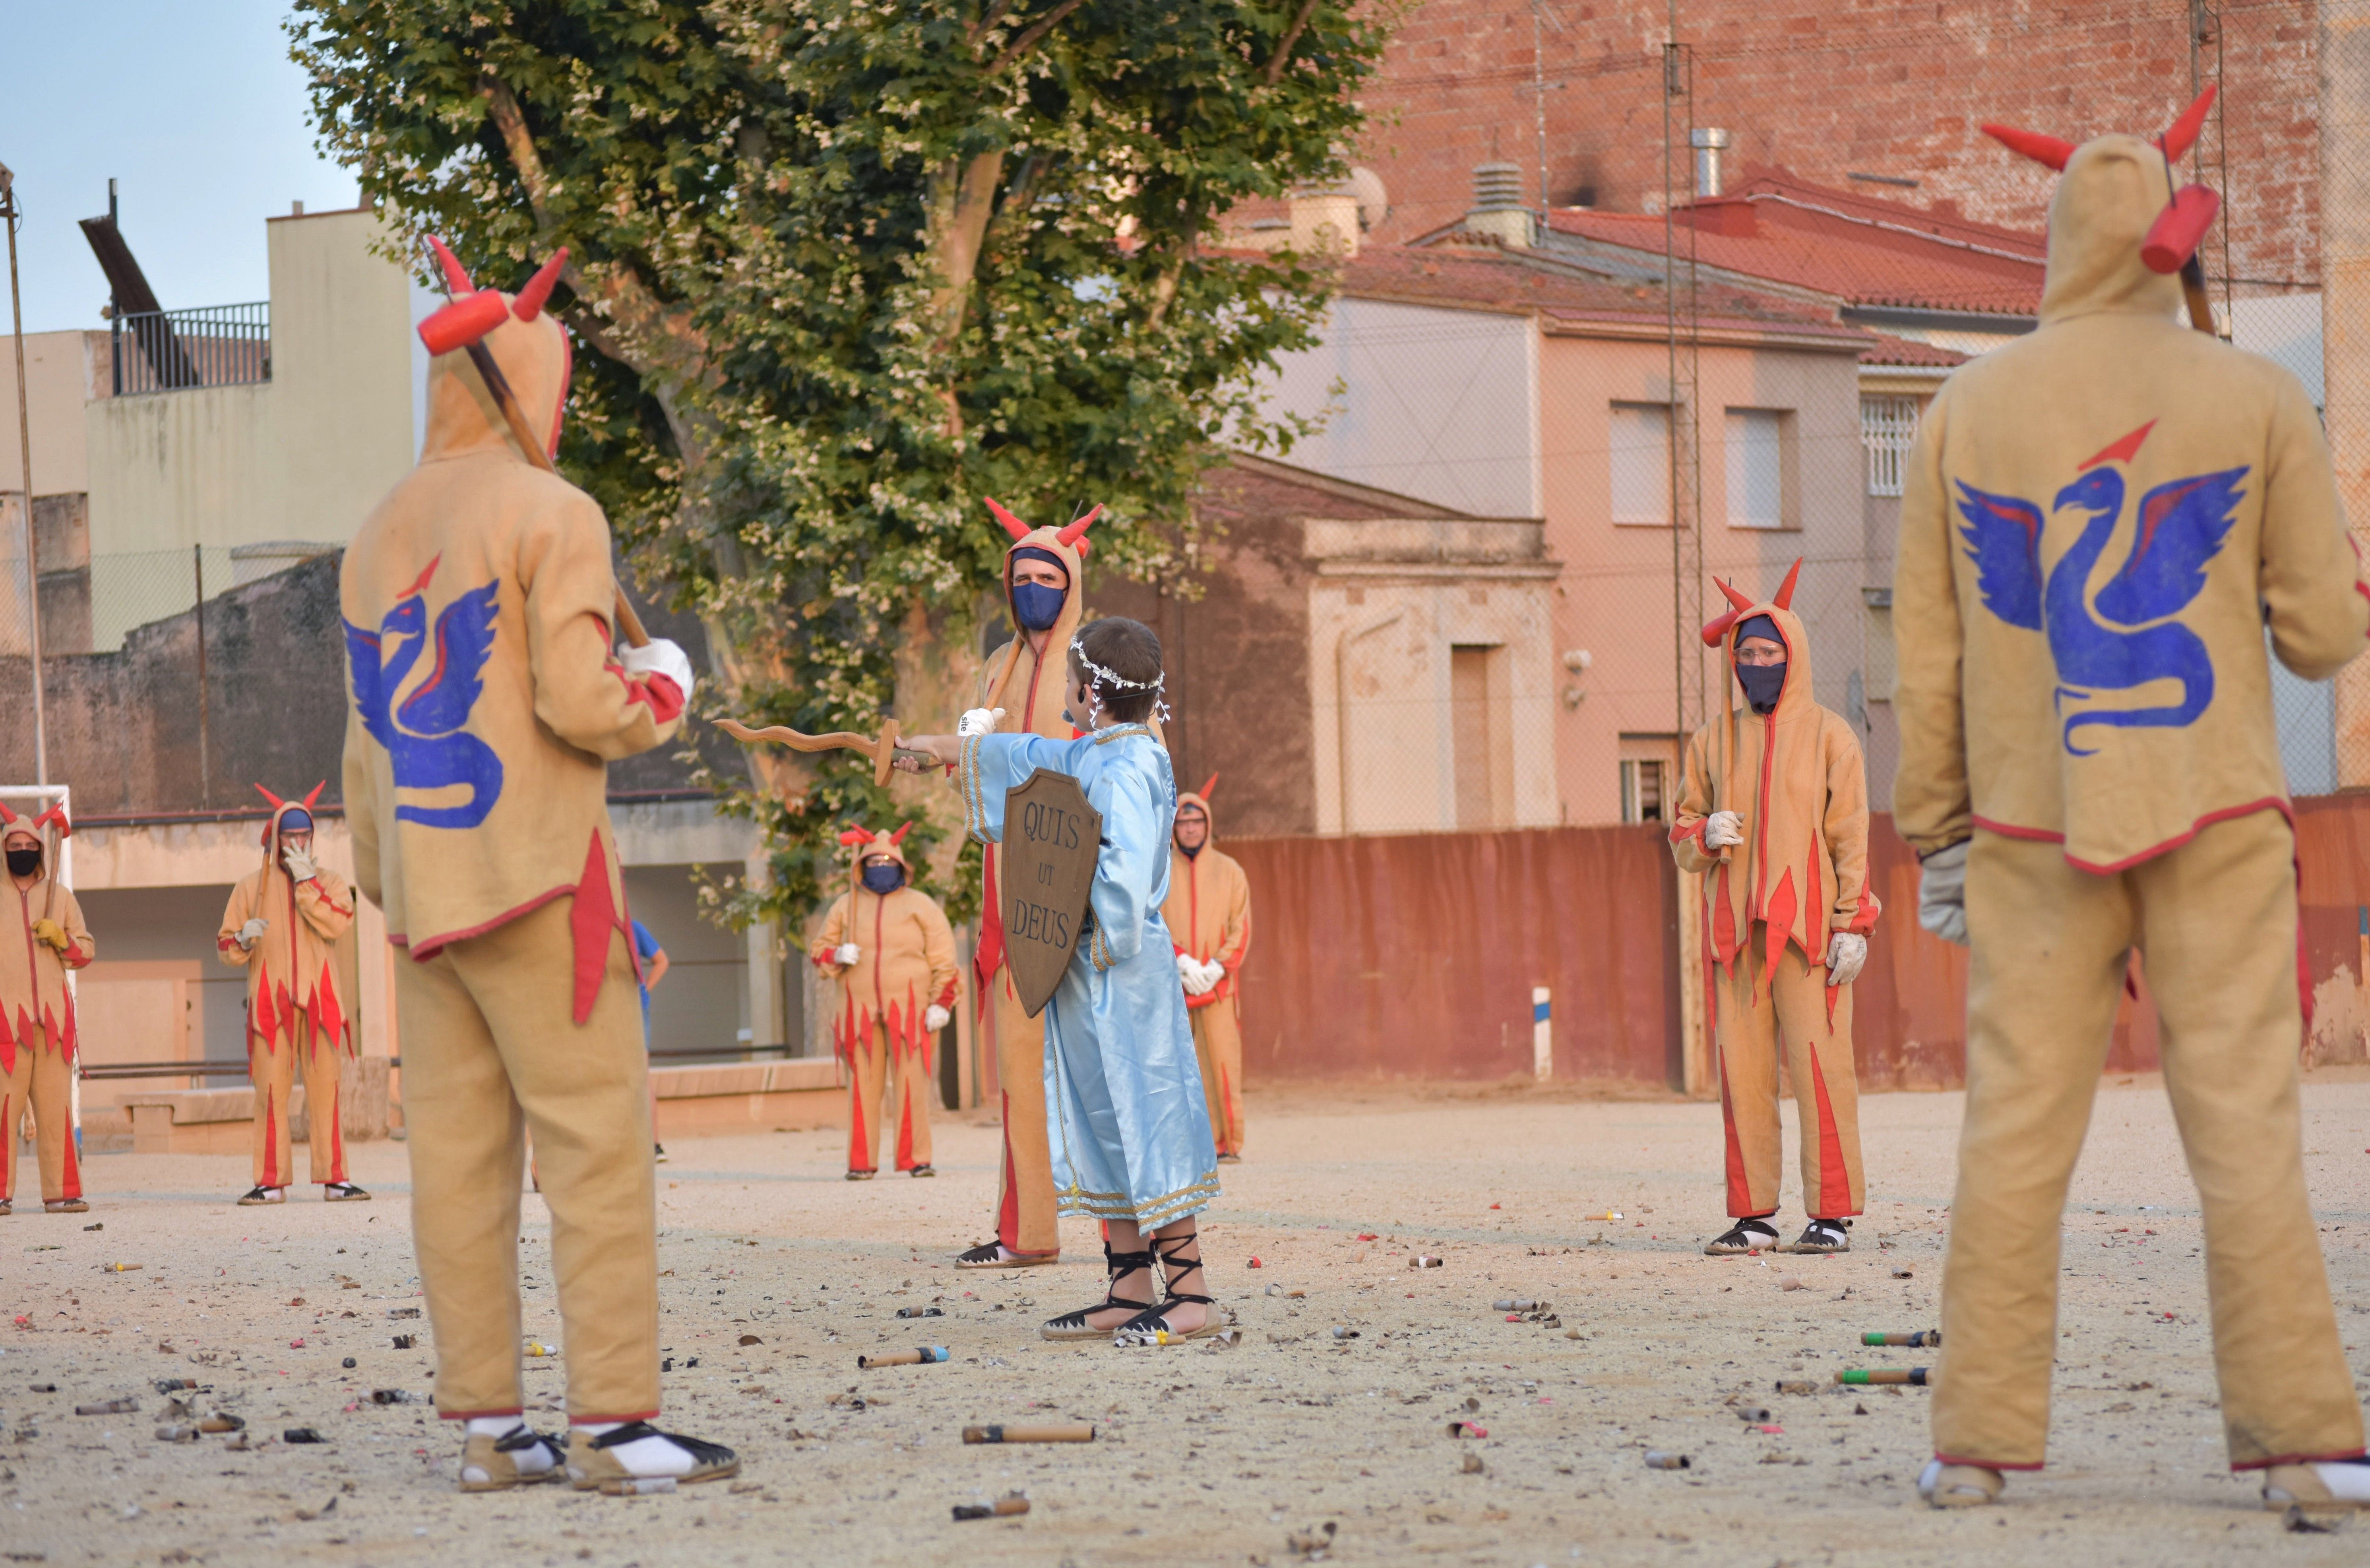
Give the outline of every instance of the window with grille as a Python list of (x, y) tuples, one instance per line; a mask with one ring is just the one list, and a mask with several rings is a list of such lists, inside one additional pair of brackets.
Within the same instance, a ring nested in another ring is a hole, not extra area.
[(1901, 497), (1905, 460), (1916, 430), (1923, 400), (1911, 395), (1863, 395), (1861, 401), (1862, 433), (1867, 457), (1867, 494), (1876, 497)]
[(1623, 820), (1631, 823), (1668, 821), (1665, 795), (1666, 762), (1657, 760), (1628, 760), (1619, 763)]
[(1671, 521), (1670, 486), (1670, 407), (1666, 404), (1615, 403), (1610, 406), (1609, 456), (1612, 521), (1617, 524), (1669, 526)]

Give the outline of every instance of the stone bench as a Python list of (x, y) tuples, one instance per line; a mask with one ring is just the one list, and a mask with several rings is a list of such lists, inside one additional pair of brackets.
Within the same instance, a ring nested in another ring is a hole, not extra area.
[(845, 1126), (848, 1118), (845, 1084), (835, 1058), (823, 1057), (776, 1061), (652, 1067), (650, 1075), (658, 1104), (656, 1131), (661, 1142), (672, 1137)]
[[(128, 1119), (133, 1153), (242, 1153), (249, 1148), (257, 1092), (249, 1085), (194, 1090), (126, 1092), (118, 1097), (116, 1110)], [(389, 1124), (389, 1063), (386, 1058), (366, 1056), (347, 1061), (341, 1077), (342, 1130), (349, 1143), (386, 1137)], [(295, 1141), (309, 1140), (305, 1088), (299, 1081), (290, 1097), (291, 1139)], [(86, 1136), (97, 1117), (86, 1112), (85, 1122)]]

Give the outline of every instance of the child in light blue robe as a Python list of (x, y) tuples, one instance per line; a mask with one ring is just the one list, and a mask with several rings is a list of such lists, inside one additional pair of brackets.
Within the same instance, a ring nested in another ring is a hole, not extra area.
[[(908, 738), (900, 744), (960, 764), (957, 778), (970, 834), (983, 844), (1002, 840), (1007, 793), (1041, 769), (1074, 776), (1102, 821), (1085, 933), (1047, 1007), (1044, 1082), (1059, 1212), (1106, 1220), (1112, 1276), (1103, 1303), (1053, 1319), (1041, 1332), (1056, 1340), (1159, 1333), (1179, 1339), (1215, 1331), (1226, 1321), (1206, 1295), (1184, 1289), (1201, 1267), (1193, 1217), (1219, 1193), (1215, 1148), (1174, 956), (1176, 948), (1163, 920), (1176, 795), (1169, 756), (1146, 723), (1161, 685), (1158, 641), (1146, 626), (1111, 617), (1087, 626), (1072, 646), (1070, 710), (1092, 727), (1068, 742), (1028, 733)], [(1156, 1259), (1169, 1269), (1168, 1297), (1158, 1305), (1121, 1291), (1130, 1276), (1150, 1269)]]

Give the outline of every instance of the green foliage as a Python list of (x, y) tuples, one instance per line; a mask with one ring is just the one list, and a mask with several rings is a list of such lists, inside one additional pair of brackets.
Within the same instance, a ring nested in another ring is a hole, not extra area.
[[(298, 0), (289, 27), (325, 144), (412, 234), (440, 234), (483, 280), (513, 287), (538, 257), (565, 243), (574, 260), (557, 303), (581, 343), (566, 467), (606, 505), (638, 573), (705, 618), (724, 678), (712, 712), (807, 729), (870, 728), (893, 705), (912, 726), (965, 704), (977, 647), (974, 611), (1007, 543), (979, 502), (991, 494), (1028, 518), (1060, 521), (1099, 500), (1094, 568), (1175, 574), (1197, 478), (1231, 445), (1288, 449), (1294, 429), (1262, 418), (1254, 379), (1282, 353), (1309, 344), (1329, 285), (1323, 268), (1298, 257), (1221, 249), (1217, 219), (1237, 203), (1335, 178), (1360, 122), (1353, 93), (1378, 61), (1384, 29), (1365, 8), (1334, 0)], [(748, 779), (713, 781), (774, 846), (771, 887), (733, 889), (720, 900), (731, 918), (801, 918), (835, 883), (834, 838), (844, 821), (907, 816), (846, 759), (798, 776), (803, 810)]]

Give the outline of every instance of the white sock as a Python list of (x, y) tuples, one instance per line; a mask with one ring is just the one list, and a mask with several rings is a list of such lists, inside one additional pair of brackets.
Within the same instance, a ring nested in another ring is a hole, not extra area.
[(2312, 1468), (2336, 1498), (2350, 1501), (2370, 1501), (2370, 1460), (2335, 1460), (2331, 1461), (2314, 1461)]
[[(695, 1455), (662, 1436), (650, 1436), (603, 1450), (616, 1459), (631, 1477), (686, 1476), (697, 1464)], [(601, 1436), (627, 1424), (616, 1422), (575, 1423), (570, 1432), (592, 1437)]]

